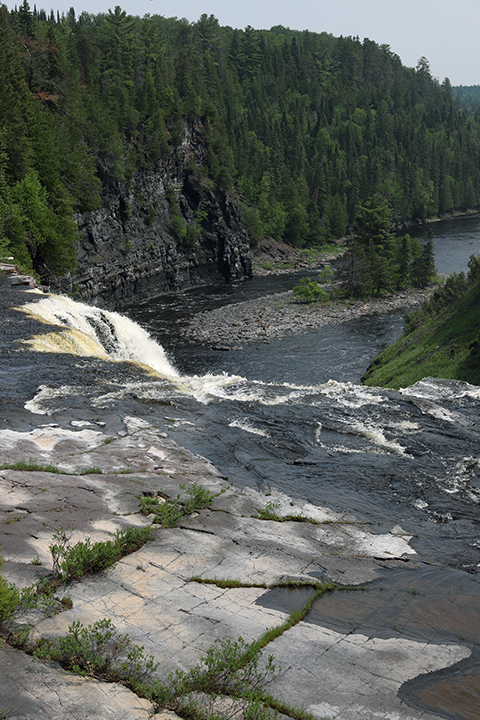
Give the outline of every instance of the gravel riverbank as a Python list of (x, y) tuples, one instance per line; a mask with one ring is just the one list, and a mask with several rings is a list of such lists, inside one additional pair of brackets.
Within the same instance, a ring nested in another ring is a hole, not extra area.
[(291, 291), (234, 304), (197, 314), (184, 331), (189, 338), (221, 348), (229, 349), (248, 343), (261, 341), (268, 342), (272, 339), (288, 335), (304, 333), (321, 326), (341, 323), (359, 317), (390, 312), (403, 308), (410, 309), (420, 305), (430, 295), (431, 290), (404, 291), (381, 298), (374, 298), (367, 300), (344, 300), (327, 303), (307, 304), (298, 302)]

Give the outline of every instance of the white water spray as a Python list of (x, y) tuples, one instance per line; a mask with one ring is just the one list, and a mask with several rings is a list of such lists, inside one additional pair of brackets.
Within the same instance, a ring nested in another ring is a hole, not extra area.
[[(368, 404), (384, 402), (384, 397), (368, 388), (352, 384), (333, 381), (316, 386), (267, 383), (224, 373), (217, 375), (208, 373), (202, 376), (182, 376), (169, 361), (162, 346), (136, 323), (123, 315), (83, 304), (64, 296), (40, 294), (40, 299), (17, 308), (40, 321), (56, 327), (51, 332), (39, 334), (24, 342), (38, 352), (66, 353), (81, 356), (91, 356), (113, 361), (127, 361), (140, 364), (153, 375), (160, 376), (166, 383), (155, 380), (125, 385), (97, 398), (95, 404), (102, 406), (134, 389), (137, 395), (147, 400), (180, 394), (191, 396), (201, 403), (206, 404), (216, 400), (233, 400), (243, 403), (257, 403), (270, 406), (303, 402), (315, 404), (318, 394), (327, 396), (342, 406), (356, 409)], [(35, 399), (36, 405), (42, 406), (42, 396)]]
[(19, 309), (44, 322), (62, 328), (51, 333), (38, 335), (25, 342), (33, 347), (35, 351), (66, 353), (83, 356), (88, 355), (116, 361), (128, 361), (148, 366), (161, 375), (170, 378), (178, 378), (179, 374), (168, 360), (162, 346), (155, 342), (145, 330), (125, 316), (77, 302), (67, 297), (54, 295), (50, 295), (37, 302), (25, 304)]

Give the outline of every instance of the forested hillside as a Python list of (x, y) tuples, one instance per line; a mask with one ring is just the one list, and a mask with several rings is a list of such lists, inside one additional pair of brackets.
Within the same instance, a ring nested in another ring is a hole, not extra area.
[[(111, 180), (131, 181), (135, 174), (174, 154), (185, 137), (185, 124), (195, 125), (205, 146), (205, 162), (200, 165), (192, 155), (189, 165), (197, 180), (236, 194), (244, 208), (244, 221), (253, 243), (265, 233), (297, 246), (320, 245), (330, 238), (341, 237), (355, 221), (360, 206), (376, 192), (389, 201), (397, 224), (479, 205), (480, 192), (480, 127), (475, 117), (468, 118), (455, 104), (448, 79), (441, 84), (431, 76), (427, 60), (421, 57), (416, 69), (407, 69), (387, 45), (275, 27), (268, 31), (220, 27), (215, 17), (204, 15), (195, 23), (160, 16), (130, 17), (119, 6), (105, 14), (75, 16), (73, 9), (65, 16), (31, 10), (26, 0), (17, 12), (0, 7), (0, 150), (0, 246), (14, 251), (18, 259), (39, 269), (45, 263), (58, 272), (75, 264), (73, 213), (99, 208), (102, 185)], [(172, 213), (172, 233), (183, 234), (180, 211)]]
[(480, 121), (480, 85), (475, 85), (473, 86), (457, 86), (452, 88), (453, 96), (459, 108), (465, 112), (468, 116), (474, 116), (476, 121)]
[(480, 258), (472, 256), (469, 262), (469, 271), (466, 277), (463, 273), (450, 276), (444, 285), (436, 290), (431, 298), (418, 310), (406, 315), (404, 333), (400, 339), (381, 353), (370, 365), (362, 379), (365, 384), (396, 388), (407, 387), (427, 376), (439, 378), (453, 378), (480, 385)]

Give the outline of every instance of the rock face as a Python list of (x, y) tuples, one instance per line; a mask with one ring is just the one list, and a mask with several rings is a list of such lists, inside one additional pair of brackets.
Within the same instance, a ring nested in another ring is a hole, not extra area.
[(74, 294), (78, 299), (107, 307), (121, 308), (133, 301), (197, 286), (239, 280), (252, 275), (249, 240), (243, 224), (238, 202), (229, 194), (214, 187), (207, 178), (202, 179), (205, 151), (199, 126), (186, 127), (183, 144), (169, 158), (136, 173), (129, 182), (109, 181), (104, 186), (101, 209), (77, 215), (76, 219), (79, 227), (78, 268), (75, 275), (52, 284), (53, 289)]

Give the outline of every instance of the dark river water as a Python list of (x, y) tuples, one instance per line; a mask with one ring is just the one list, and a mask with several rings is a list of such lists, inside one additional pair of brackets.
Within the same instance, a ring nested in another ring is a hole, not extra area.
[[(126, 311), (129, 316), (147, 328), (169, 353), (177, 368), (186, 373), (229, 372), (245, 374), (249, 377), (274, 382), (306, 381), (325, 382), (330, 379), (358, 382), (372, 359), (382, 350), (398, 338), (403, 329), (403, 313), (399, 312), (357, 320), (339, 326), (325, 327), (305, 335), (284, 338), (271, 346), (250, 346), (244, 352), (231, 355), (212, 351), (208, 346), (194, 345), (186, 341), (181, 329), (193, 314), (228, 304), (240, 302), (292, 289), (303, 275), (314, 276), (311, 270), (296, 273), (254, 278), (250, 281), (210, 288), (194, 289), (175, 296), (164, 296), (135, 305)], [(437, 272), (441, 274), (467, 271), (469, 256), (480, 254), (480, 215), (452, 220), (445, 220), (432, 224)], [(427, 228), (420, 228), (409, 233), (422, 241), (426, 238)]]
[[(460, 636), (472, 649), (471, 659), (445, 676), (407, 684), (405, 700), (440, 716), (450, 718), (480, 718), (479, 661), (480, 635), (480, 414), (480, 388), (457, 382), (427, 380), (403, 391), (363, 388), (359, 380), (371, 360), (402, 333), (402, 313), (398, 312), (321, 328), (308, 334), (255, 344), (234, 352), (220, 352), (185, 339), (181, 330), (193, 313), (292, 288), (299, 280), (297, 274), (255, 279), (232, 286), (191, 291), (172, 297), (160, 297), (128, 309), (126, 314), (136, 325), (117, 315), (73, 303), (43, 300), (36, 307), (49, 322), (76, 327), (100, 341), (113, 359), (140, 361), (155, 368), (161, 377), (145, 377), (122, 363), (115, 365), (91, 358), (50, 361), (50, 365), (15, 356), (17, 374), (13, 377), (7, 359), (0, 369), (9, 398), (28, 396), (29, 408), (59, 417), (134, 414), (164, 430), (181, 445), (212, 460), (233, 483), (266, 490), (273, 488), (322, 506), (352, 513), (377, 533), (387, 532), (397, 525), (413, 536), (410, 544), (427, 570), (417, 574), (416, 583), (423, 599), (412, 609), (409, 603), (396, 607), (408, 580), (398, 572), (390, 572), (381, 585), (388, 593), (377, 594), (374, 587), (363, 610), (344, 593), (341, 612), (335, 614), (323, 601), (312, 612), (309, 622), (338, 623), (355, 621), (355, 613), (370, 613), (377, 633), (393, 633), (392, 627), (412, 616), (409, 630), (420, 637), (433, 631), (447, 643)], [(469, 256), (480, 253), (480, 216), (434, 224), (437, 271), (444, 273), (466, 271)], [(456, 611), (443, 616), (435, 599), (440, 591)], [(436, 613), (433, 625), (425, 620), (430, 611)]]
[[(212, 378), (205, 381), (203, 403), (189, 395), (175, 398), (176, 420), (168, 430), (180, 443), (213, 460), (233, 481), (263, 488), (273, 487), (318, 504), (353, 511), (361, 518), (379, 524), (401, 522), (419, 536), (412, 544), (430, 559), (472, 569), (480, 562), (478, 514), (480, 491), (479, 460), (479, 391), (429, 382), (417, 388), (415, 394), (362, 388), (358, 383), (371, 360), (402, 333), (403, 317), (401, 312), (355, 320), (300, 335), (255, 344), (234, 352), (217, 352), (207, 345), (189, 344), (182, 336), (182, 326), (194, 312), (293, 288), (298, 281), (298, 274), (259, 278), (233, 286), (191, 291), (173, 298), (159, 298), (129, 309), (127, 314), (142, 325), (160, 342), (181, 374)], [(466, 271), (469, 257), (480, 252), (480, 216), (436, 223), (433, 227), (437, 270), (444, 274)], [(417, 233), (421, 240), (426, 233), (425, 229)]]

